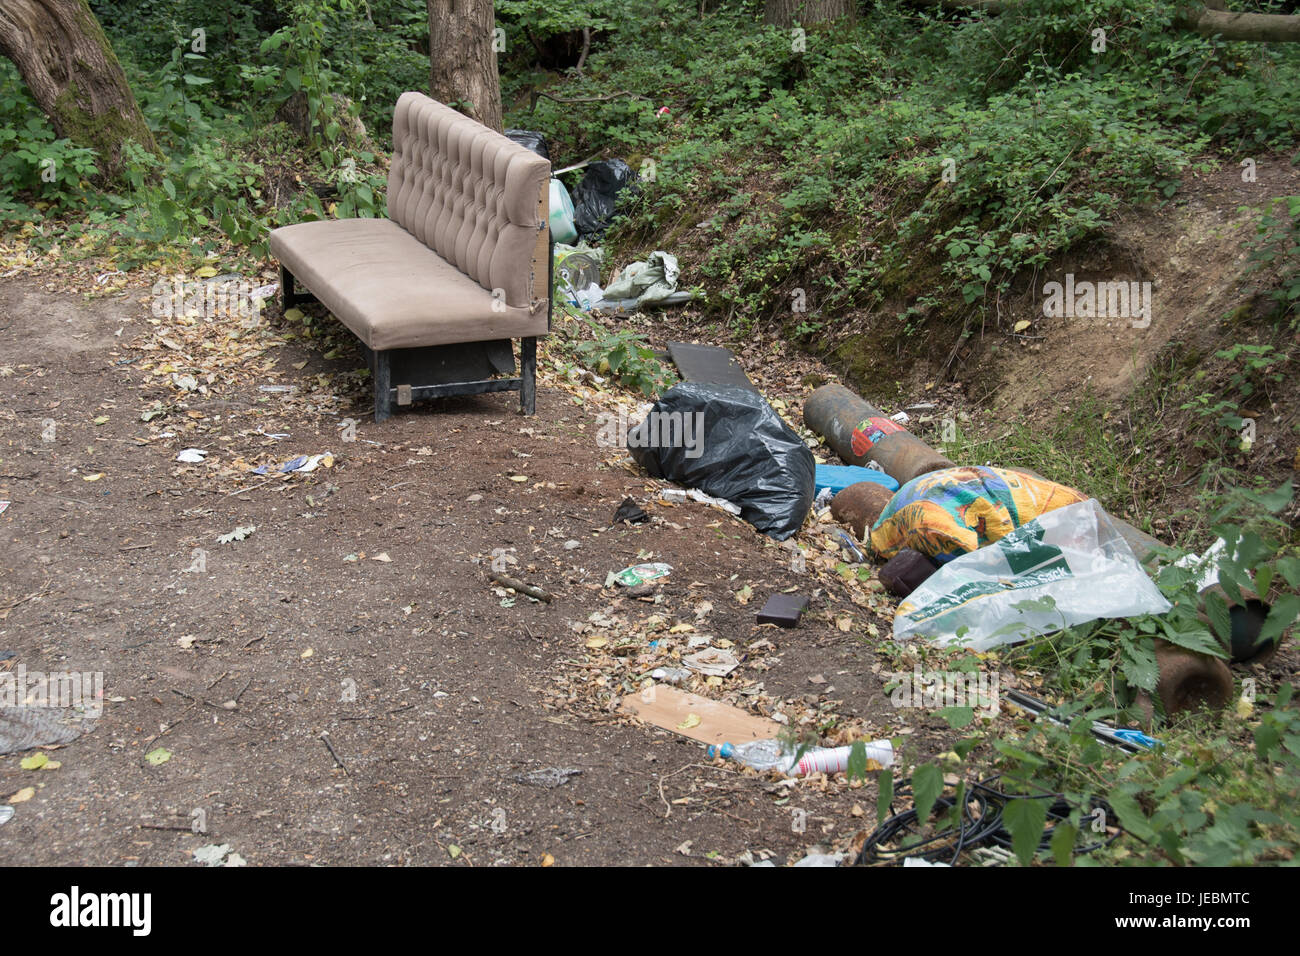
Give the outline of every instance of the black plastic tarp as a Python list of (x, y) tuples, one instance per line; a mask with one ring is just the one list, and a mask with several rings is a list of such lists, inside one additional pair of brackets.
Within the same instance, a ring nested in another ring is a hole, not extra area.
[(741, 508), (741, 517), (772, 538), (783, 541), (799, 530), (813, 502), (815, 461), (801, 439), (754, 389), (741, 386), (685, 382), (664, 393), (643, 422), (628, 432), (627, 445), (634, 459), (652, 475), (730, 501)]

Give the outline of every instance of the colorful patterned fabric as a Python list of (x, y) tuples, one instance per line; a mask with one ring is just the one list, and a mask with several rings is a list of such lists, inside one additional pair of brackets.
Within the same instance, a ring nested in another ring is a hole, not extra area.
[(1071, 488), (1012, 470), (978, 466), (967, 466), (931, 472), (909, 481), (895, 494), (870, 531), (871, 548), (884, 560), (909, 547), (943, 562), (996, 541), (1013, 530), (1047, 512), (1088, 499)]

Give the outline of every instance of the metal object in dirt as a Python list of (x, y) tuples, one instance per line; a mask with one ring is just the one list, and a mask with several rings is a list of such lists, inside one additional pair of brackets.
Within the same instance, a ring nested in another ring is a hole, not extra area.
[(809, 428), (826, 438), (828, 444), (849, 464), (864, 465), (874, 458), (887, 474), (902, 484), (931, 471), (954, 467), (954, 463), (936, 451), (882, 412), (841, 385), (831, 384), (816, 389), (804, 405), (804, 421)]

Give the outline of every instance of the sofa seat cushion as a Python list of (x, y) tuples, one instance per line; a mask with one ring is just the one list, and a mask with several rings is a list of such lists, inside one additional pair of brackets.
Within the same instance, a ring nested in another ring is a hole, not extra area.
[(549, 327), (545, 301), (532, 308), (513, 306), (480, 286), (390, 219), (356, 219), (308, 221), (276, 229), (270, 235), (271, 253), (342, 322), (373, 351), (546, 335)]

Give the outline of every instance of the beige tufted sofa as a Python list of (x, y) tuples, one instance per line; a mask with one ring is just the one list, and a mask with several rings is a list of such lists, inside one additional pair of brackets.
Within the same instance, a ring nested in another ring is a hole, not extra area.
[[(271, 232), (270, 251), (280, 261), (284, 307), (315, 297), (361, 340), (374, 377), (376, 422), (389, 417), (395, 407), (418, 399), (518, 389), (524, 413), (535, 412), (536, 338), (549, 332), (551, 287), (548, 209), (550, 162), (420, 92), (406, 92), (397, 102), (393, 122), (393, 153), (388, 184), (388, 218), (328, 220), (297, 223)], [(499, 376), (514, 373), (513, 339), (520, 339), (520, 378)], [(295, 279), (311, 294), (294, 293)]]

